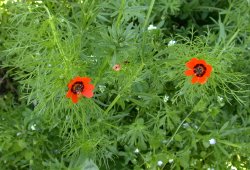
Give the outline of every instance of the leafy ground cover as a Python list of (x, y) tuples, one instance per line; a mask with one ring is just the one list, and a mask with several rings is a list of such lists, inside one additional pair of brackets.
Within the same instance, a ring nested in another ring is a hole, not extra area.
[(0, 154), (0, 169), (7, 170), (19, 169), (45, 170), (95, 170), (99, 169), (142, 170), (196, 169), (215, 170), (235, 169), (246, 170), (250, 168), (250, 94), (249, 90), (250, 54), (250, 0), (205, 1), (197, 0), (46, 0), (42, 1), (32, 0), (0, 0)]

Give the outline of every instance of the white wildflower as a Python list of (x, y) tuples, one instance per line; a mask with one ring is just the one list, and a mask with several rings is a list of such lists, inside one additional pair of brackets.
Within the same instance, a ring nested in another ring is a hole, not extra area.
[(196, 129), (198, 129), (198, 126), (194, 124), (193, 127)]
[(35, 3), (37, 3), (41, 4), (43, 1), (35, 1)]
[(34, 130), (32, 131), (36, 130), (36, 124), (32, 124), (34, 125), (31, 125), (31, 130)]
[(169, 96), (165, 95), (163, 99), (163, 100), (165, 103), (169, 100)]
[(65, 119), (67, 122), (70, 121), (70, 116), (68, 114), (65, 118)]
[(149, 31), (152, 30), (157, 29), (157, 27), (153, 25), (149, 25), (148, 29)]
[(187, 128), (190, 127), (189, 123), (183, 123), (183, 126), (182, 124), (183, 128)]
[(174, 40), (170, 40), (168, 44), (168, 46), (172, 46), (177, 42)]
[(166, 140), (163, 140), (162, 143), (165, 144), (169, 141)]
[(206, 170), (214, 170), (214, 168), (209, 168)]
[(137, 147), (134, 151), (135, 154), (136, 152), (136, 154), (140, 152), (138, 148)]
[(175, 160), (171, 159), (168, 159), (170, 160), (167, 162), (171, 163)]
[(19, 136), (23, 133), (19, 132), (15, 135), (18, 136)]
[(157, 163), (158, 166), (162, 166), (163, 164), (163, 163), (160, 159)]
[(219, 96), (218, 95), (217, 100), (218, 102), (222, 102), (223, 101), (223, 97)]
[(32, 102), (35, 107), (38, 103), (38, 102), (36, 99), (32, 101)]
[(105, 85), (99, 85), (99, 89), (102, 94), (105, 90), (106, 88), (106, 86)]
[(210, 145), (215, 145), (216, 144), (216, 140), (213, 138), (209, 140)]
[(235, 166), (231, 166), (231, 170), (237, 170), (237, 168)]

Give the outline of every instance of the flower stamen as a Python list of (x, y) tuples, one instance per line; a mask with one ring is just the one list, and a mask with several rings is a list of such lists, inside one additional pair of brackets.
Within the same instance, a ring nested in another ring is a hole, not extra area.
[(206, 67), (202, 64), (198, 64), (194, 66), (194, 72), (197, 77), (202, 77), (206, 72)]
[(82, 93), (82, 92), (84, 88), (84, 86), (82, 82), (76, 82), (72, 85), (71, 92), (75, 94), (79, 94)]

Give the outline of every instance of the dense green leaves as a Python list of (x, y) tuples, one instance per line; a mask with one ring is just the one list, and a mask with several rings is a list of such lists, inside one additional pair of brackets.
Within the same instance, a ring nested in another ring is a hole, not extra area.
[[(53, 0), (35, 1), (9, 0), (0, 2), (0, 148), (0, 168), (5, 169), (69, 169), (78, 170), (119, 169), (150, 169), (154, 170), (165, 169), (226, 169), (232, 166), (242, 169), (250, 168), (250, 137), (249, 80), (250, 19), (249, 2), (244, 0), (234, 1), (205, 1), (193, 0), (189, 1), (171, 0), (121, 0), (115, 1), (103, 0)], [(66, 97), (67, 85), (75, 76), (90, 77), (95, 87), (93, 98), (81, 97), (76, 105)], [(185, 76), (186, 64), (193, 57), (203, 59), (213, 67), (211, 75), (204, 85), (192, 84), (190, 77)], [(115, 64), (120, 64), (121, 70), (112, 69)]]

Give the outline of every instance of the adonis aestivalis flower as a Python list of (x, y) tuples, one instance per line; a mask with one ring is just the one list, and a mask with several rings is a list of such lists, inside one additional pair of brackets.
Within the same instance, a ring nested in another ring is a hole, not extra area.
[(202, 84), (206, 83), (207, 79), (209, 78), (212, 71), (212, 66), (206, 63), (206, 61), (201, 59), (202, 60), (200, 60), (196, 58), (192, 58), (191, 60), (186, 63), (186, 67), (190, 68), (188, 69), (190, 70), (186, 70), (185, 73), (186, 76), (193, 76), (191, 82), (193, 83), (191, 84), (198, 83)]
[(94, 97), (93, 96), (94, 85), (90, 84), (91, 80), (89, 77), (81, 77), (77, 76), (69, 82), (68, 87), (68, 91), (66, 96), (67, 98), (71, 98), (73, 103), (77, 103), (79, 98), (83, 96), (84, 96), (88, 98)]
[(116, 64), (113, 66), (113, 70), (118, 71), (122, 70), (121, 69), (121, 65), (120, 64)]

